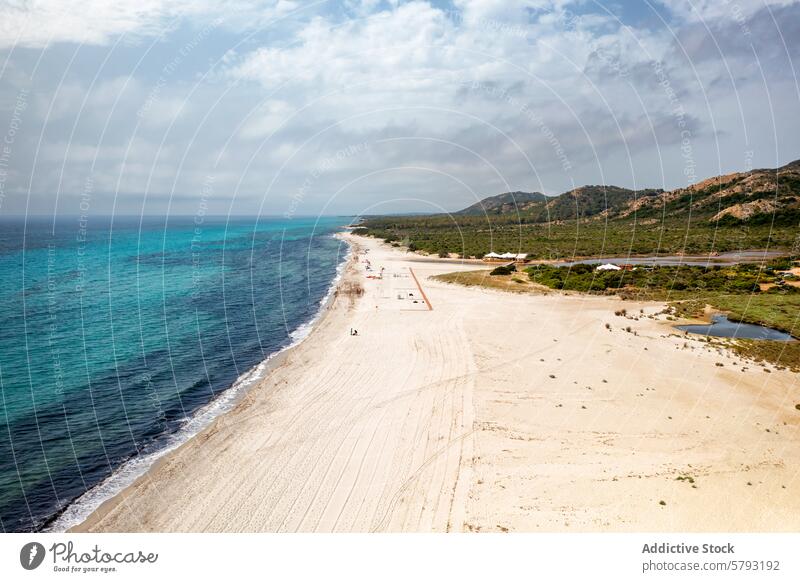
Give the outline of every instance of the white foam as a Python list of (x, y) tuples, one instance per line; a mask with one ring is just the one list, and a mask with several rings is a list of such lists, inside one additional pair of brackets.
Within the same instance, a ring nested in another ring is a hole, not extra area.
[(271, 359), (296, 346), (308, 336), (328, 305), (343, 274), (347, 263), (353, 250), (349, 247), (341, 262), (337, 266), (336, 273), (325, 296), (321, 299), (318, 310), (310, 320), (302, 324), (289, 334), (291, 342), (279, 350), (271, 354), (264, 360), (243, 374), (227, 389), (184, 421), (183, 427), (160, 442), (158, 448), (151, 452), (143, 452), (126, 461), (104, 480), (90, 489), (71, 503), (45, 531), (56, 533), (65, 532), (70, 528), (81, 523), (104, 502), (118, 494), (146, 472), (157, 460), (178, 447), (196, 435), (220, 415), (230, 410), (248, 389), (263, 378)]

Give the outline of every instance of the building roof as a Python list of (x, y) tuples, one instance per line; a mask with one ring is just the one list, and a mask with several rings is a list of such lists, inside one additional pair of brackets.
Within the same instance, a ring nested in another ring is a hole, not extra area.
[(525, 253), (499, 253), (491, 252), (483, 256), (485, 258), (489, 258), (512, 259), (525, 259), (528, 255)]

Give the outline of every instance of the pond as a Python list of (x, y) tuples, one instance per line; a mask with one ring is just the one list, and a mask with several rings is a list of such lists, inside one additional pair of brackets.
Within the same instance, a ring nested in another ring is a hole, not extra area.
[(720, 337), (782, 341), (786, 342), (795, 340), (792, 336), (781, 331), (758, 325), (735, 322), (730, 321), (725, 315), (720, 314), (712, 315), (712, 320), (710, 324), (688, 325), (675, 326), (679, 330), (701, 335)]

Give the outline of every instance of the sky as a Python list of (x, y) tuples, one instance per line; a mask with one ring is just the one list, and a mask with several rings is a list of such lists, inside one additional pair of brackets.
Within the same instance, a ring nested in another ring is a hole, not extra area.
[(779, 166), (800, 158), (800, 2), (789, 0), (454, 0), (450, 1), (130, 0), (0, 0), (0, 214), (271, 215), (365, 214), (455, 211), (489, 195), (518, 190), (557, 194), (585, 184), (611, 184), (631, 188), (678, 188), (718, 174)]

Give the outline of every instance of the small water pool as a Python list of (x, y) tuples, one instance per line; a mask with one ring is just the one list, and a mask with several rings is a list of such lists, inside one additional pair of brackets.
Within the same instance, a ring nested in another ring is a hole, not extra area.
[(712, 320), (710, 324), (687, 325), (676, 326), (677, 329), (695, 334), (718, 337), (767, 340), (788, 342), (795, 340), (792, 336), (786, 333), (766, 327), (758, 325), (734, 322), (730, 321), (726, 315), (718, 314), (712, 316)]

